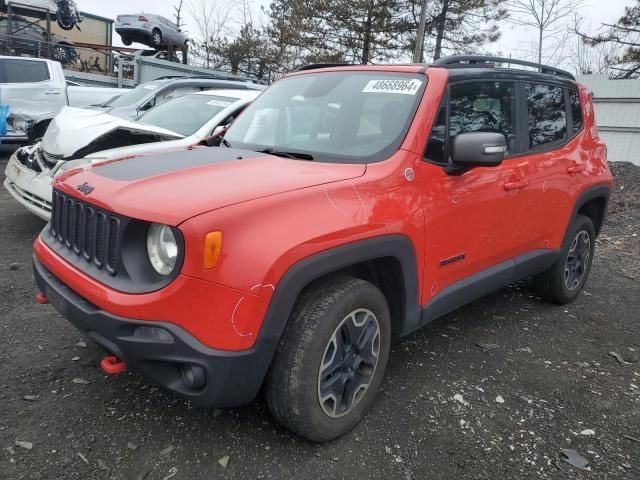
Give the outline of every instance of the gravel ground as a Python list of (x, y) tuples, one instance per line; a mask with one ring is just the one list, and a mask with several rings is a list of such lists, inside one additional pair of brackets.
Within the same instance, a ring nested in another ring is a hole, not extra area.
[[(511, 286), (440, 319), (425, 329), (395, 344), (383, 389), (364, 421), (351, 433), (332, 443), (317, 446), (295, 437), (274, 423), (262, 401), (234, 410), (203, 410), (147, 383), (133, 372), (107, 378), (98, 367), (102, 352), (85, 339), (49, 306), (39, 306), (33, 301), (34, 289), (30, 268), (31, 242), (45, 224), (25, 211), (0, 188), (0, 292), (0, 479), (99, 479), (332, 478), (473, 479), (483, 478), (640, 479), (640, 238), (640, 168), (627, 164), (614, 164), (617, 183), (606, 227), (598, 242), (593, 270), (585, 292), (574, 304), (563, 308), (543, 302), (524, 283)], [(562, 448), (574, 450), (589, 462), (587, 469), (581, 470), (559, 459)], [(0, 161), (2, 172), (6, 163), (6, 153)]]

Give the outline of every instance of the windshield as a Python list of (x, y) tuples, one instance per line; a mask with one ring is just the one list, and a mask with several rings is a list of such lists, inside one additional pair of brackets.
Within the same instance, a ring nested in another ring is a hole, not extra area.
[(139, 118), (138, 122), (171, 130), (184, 136), (188, 136), (193, 134), (224, 109), (239, 99), (228, 97), (197, 94), (187, 94), (166, 102), (150, 110)]
[(225, 135), (225, 140), (234, 147), (252, 149), (304, 154), (321, 161), (348, 163), (363, 163), (383, 160), (393, 154), (401, 144), (412, 120), (426, 83), (426, 77), (421, 75), (374, 72), (343, 72), (308, 74), (286, 78), (277, 82), (254, 101), (232, 125)]
[(124, 94), (123, 95), (112, 98), (103, 104), (103, 106), (115, 108), (135, 104), (155, 90), (159, 88), (161, 84), (149, 82), (138, 86)]

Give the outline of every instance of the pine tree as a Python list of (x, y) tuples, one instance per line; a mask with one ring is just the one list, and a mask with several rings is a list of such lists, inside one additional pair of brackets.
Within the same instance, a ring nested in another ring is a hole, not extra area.
[(625, 14), (614, 24), (603, 24), (608, 30), (601, 35), (593, 36), (578, 32), (586, 43), (593, 46), (607, 44), (615, 45), (621, 48), (623, 52), (611, 59), (611, 69), (617, 71), (616, 78), (640, 78), (640, 0), (635, 0), (635, 5), (625, 8)]
[[(428, 6), (427, 35), (427, 48), (434, 60), (440, 58), (445, 53), (455, 54), (464, 53), (468, 54), (477, 53), (486, 45), (497, 41), (500, 37), (499, 22), (507, 17), (507, 10), (501, 6), (501, 0), (429, 0)], [(407, 42), (407, 49), (413, 51), (415, 44), (415, 34), (422, 0), (408, 0), (408, 4), (406, 9), (411, 41)]]

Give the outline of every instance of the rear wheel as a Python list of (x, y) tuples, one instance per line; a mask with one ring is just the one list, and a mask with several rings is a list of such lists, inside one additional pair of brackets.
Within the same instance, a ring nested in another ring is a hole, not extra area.
[(278, 421), (291, 430), (312, 441), (327, 441), (338, 437), (353, 428), (361, 419), (375, 397), (383, 378), (389, 354), (391, 331), (389, 311), (385, 297), (376, 286), (363, 280), (342, 276), (328, 279), (307, 290), (300, 298), (278, 348), (266, 385), (266, 397), (270, 410)]
[(130, 38), (124, 37), (123, 36), (122, 41), (125, 46), (130, 46), (132, 44), (132, 40)]
[(549, 269), (534, 277), (534, 284), (544, 297), (559, 304), (569, 303), (575, 299), (583, 288), (587, 280), (592, 264), (595, 246), (595, 232), (591, 218), (579, 214), (570, 228), (566, 242), (557, 261)]
[(162, 34), (159, 29), (154, 29), (152, 33), (151, 40), (152, 46), (156, 48), (160, 47), (162, 43)]

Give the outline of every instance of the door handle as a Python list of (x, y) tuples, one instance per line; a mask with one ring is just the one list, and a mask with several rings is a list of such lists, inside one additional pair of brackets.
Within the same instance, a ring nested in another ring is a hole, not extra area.
[(579, 173), (585, 170), (586, 166), (582, 163), (577, 163), (573, 165), (568, 167), (567, 170), (568, 173), (571, 174)]
[(46, 95), (59, 95), (63, 92), (60, 91), (52, 90), (48, 90), (43, 93)]
[(512, 191), (514, 190), (526, 188), (528, 185), (528, 181), (526, 180), (516, 180), (514, 181), (506, 182), (504, 185), (504, 189), (508, 191)]

